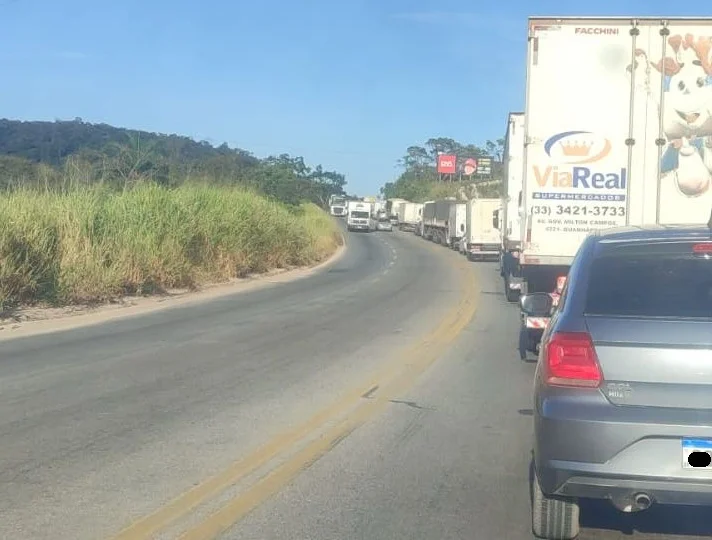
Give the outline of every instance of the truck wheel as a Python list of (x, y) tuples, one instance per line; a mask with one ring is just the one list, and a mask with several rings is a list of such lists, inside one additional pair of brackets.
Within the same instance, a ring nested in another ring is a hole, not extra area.
[(518, 350), (519, 350), (520, 360), (525, 361), (527, 360), (528, 345), (529, 339), (527, 328), (524, 326), (520, 326)]
[(506, 275), (504, 278), (504, 284), (506, 300), (511, 303), (517, 302), (519, 295), (519, 291), (510, 289), (510, 280)]
[(532, 532), (536, 538), (551, 540), (574, 540), (579, 534), (580, 526), (579, 522), (580, 510), (577, 501), (573, 499), (556, 498), (548, 497), (542, 491), (535, 471), (531, 480), (532, 501)]

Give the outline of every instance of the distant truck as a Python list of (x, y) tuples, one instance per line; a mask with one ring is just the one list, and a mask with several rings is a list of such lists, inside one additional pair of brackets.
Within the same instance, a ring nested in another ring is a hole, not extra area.
[(346, 197), (341, 196), (337, 196), (331, 195), (329, 202), (329, 207), (331, 216), (345, 217), (347, 212), (347, 201)]
[(495, 225), (493, 218), (501, 203), (500, 199), (472, 199), (465, 204), (466, 223), (465, 228), (465, 233), (459, 243), (459, 251), (467, 256), (469, 260), (498, 260), (500, 253), (500, 234)]
[(360, 201), (348, 201), (347, 229), (349, 231), (362, 231), (371, 232), (376, 230), (376, 222), (372, 210), (372, 203)]
[(378, 199), (372, 202), (373, 213), (376, 214), (380, 214), (381, 212), (386, 213), (386, 201), (385, 201)]
[(428, 240), (447, 246), (450, 242), (450, 229), (449, 225), (450, 215), (450, 208), (457, 202), (455, 198), (439, 199), (434, 202), (425, 204), (423, 214), (423, 237)]
[(404, 199), (398, 198), (393, 198), (386, 201), (386, 210), (389, 218), (394, 225), (396, 225), (399, 223), (398, 216), (398, 209), (401, 203), (409, 202)]
[(514, 302), (518, 299), (522, 282), (519, 263), (521, 244), (521, 224), (520, 211), (523, 194), (522, 190), (524, 170), (523, 166), (525, 117), (524, 113), (513, 113), (509, 114), (506, 133), (503, 158), (504, 166), (504, 182), (500, 207), (495, 224), (500, 233), (500, 274), (503, 279), (503, 286), (505, 295), (508, 301)]
[(434, 216), (434, 205), (435, 201), (427, 201), (423, 203), (423, 206), (420, 212), (420, 216), (418, 222), (416, 226), (415, 234), (424, 238), (425, 220), (427, 215), (428, 215), (432, 212)]
[(423, 203), (401, 202), (398, 206), (397, 213), (398, 225), (401, 230), (415, 232), (419, 224), (422, 220), (422, 215)]
[[(519, 268), (522, 293), (554, 292), (568, 270), (584, 238), (593, 231), (619, 226), (694, 224), (707, 223), (712, 205), (712, 71), (709, 54), (709, 38), (712, 34), (712, 20), (683, 18), (611, 18), (529, 17), (523, 168), (523, 190)], [(536, 351), (539, 343), (537, 338), (528, 341), (527, 350)], [(522, 312), (522, 324), (528, 329), (530, 322)], [(573, 88), (570, 81), (586, 81)]]
[(461, 240), (465, 235), (466, 229), (466, 217), (467, 203), (463, 202), (455, 202), (450, 206), (448, 224), (448, 244), (446, 244), (456, 251), (459, 247)]

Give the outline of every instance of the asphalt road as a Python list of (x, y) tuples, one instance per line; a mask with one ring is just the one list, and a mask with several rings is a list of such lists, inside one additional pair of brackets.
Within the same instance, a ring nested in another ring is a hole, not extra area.
[[(0, 342), (0, 538), (39, 539), (181, 538), (272, 539), (530, 539), (527, 483), (531, 432), (531, 379), (534, 365), (519, 362), (516, 350), (517, 310), (502, 299), (494, 265), (469, 263), (455, 253), (406, 233), (349, 234), (349, 250), (335, 266), (304, 280), (65, 333)], [(605, 504), (584, 507), (585, 531), (580, 538), (677, 538), (712, 537), (712, 526), (701, 510), (659, 508), (625, 521)]]

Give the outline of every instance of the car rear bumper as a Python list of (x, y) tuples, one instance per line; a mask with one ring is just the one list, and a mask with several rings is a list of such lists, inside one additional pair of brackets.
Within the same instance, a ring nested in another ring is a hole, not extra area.
[(637, 492), (645, 492), (656, 502), (663, 504), (712, 505), (712, 468), (683, 468), (682, 437), (712, 439), (712, 411), (615, 406), (597, 389), (590, 390), (542, 387), (538, 376), (534, 417), (534, 459), (542, 490), (549, 495), (605, 499)]
[(712, 482), (698, 479), (688, 481), (681, 479), (669, 479), (658, 476), (654, 477), (622, 476), (589, 472), (588, 470), (581, 470), (580, 464), (560, 462), (553, 467), (537, 467), (537, 475), (543, 491), (550, 495), (578, 498), (605, 499), (621, 498), (636, 493), (646, 493), (655, 503), (671, 505), (712, 506)]

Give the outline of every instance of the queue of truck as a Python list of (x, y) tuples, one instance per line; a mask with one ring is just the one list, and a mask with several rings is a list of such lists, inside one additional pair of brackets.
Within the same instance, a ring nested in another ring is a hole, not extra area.
[[(575, 254), (589, 232), (622, 226), (663, 225), (707, 221), (712, 202), (712, 105), (704, 100), (712, 87), (712, 56), (704, 36), (690, 33), (705, 28), (708, 23), (669, 19), (530, 18), (524, 112), (510, 112), (506, 123), (503, 162), (503, 185), (500, 198), (463, 201), (452, 198), (418, 203), (397, 199), (386, 200), (384, 210), (395, 227), (460, 251), (473, 260), (498, 260), (504, 296), (512, 304), (525, 294), (539, 293), (560, 294)], [(548, 323), (548, 317), (532, 318), (521, 312), (519, 332), (520, 358), (538, 351), (541, 336)], [(571, 41), (585, 58), (572, 60), (566, 47)], [(566, 84), (574, 75), (588, 82), (572, 91)]]
[(606, 18), (531, 18), (529, 22), (525, 111), (509, 113), (506, 124), (501, 199), (444, 199), (417, 203), (395, 199), (386, 202), (386, 211), (399, 228), (464, 253), (472, 260), (496, 259), (506, 301), (519, 304), (519, 355), (525, 361), (530, 353), (538, 354), (533, 414), (535, 427), (531, 482), (532, 530), (536, 538), (572, 540), (579, 534), (579, 498), (608, 499), (622, 512), (639, 512), (656, 503), (712, 505), (709, 471), (712, 461), (712, 428), (710, 422), (712, 286), (712, 98), (712, 19)]

